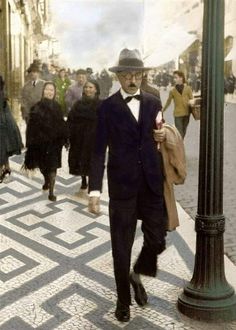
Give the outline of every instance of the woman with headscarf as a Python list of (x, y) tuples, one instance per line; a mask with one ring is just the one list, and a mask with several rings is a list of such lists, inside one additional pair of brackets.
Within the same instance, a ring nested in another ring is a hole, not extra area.
[(54, 188), (57, 169), (61, 167), (61, 159), (62, 147), (67, 144), (67, 127), (59, 103), (55, 101), (56, 87), (53, 82), (46, 82), (43, 90), (42, 99), (31, 108), (29, 119), (26, 132), (26, 143), (27, 151), (26, 151), (24, 167), (29, 170), (33, 170), (39, 168), (44, 177), (45, 182), (42, 187), (43, 190), (49, 190), (49, 200), (53, 201), (57, 200), (54, 194)]
[(8, 105), (7, 100), (4, 95), (4, 82), (1, 75), (0, 78), (0, 183), (4, 181), (5, 176), (11, 174), (11, 171), (9, 163), (9, 157), (15, 154), (21, 154), (21, 150), (23, 146), (19, 129), (12, 115)]
[(69, 137), (70, 144), (69, 157), (69, 170), (70, 174), (80, 176), (82, 177), (82, 182), (81, 189), (87, 189), (87, 177), (89, 173), (90, 159), (95, 137), (95, 133), (97, 117), (97, 110), (101, 102), (99, 99), (100, 89), (97, 81), (90, 79), (85, 84), (83, 90), (83, 94), (82, 99), (76, 102), (69, 113), (68, 117)]

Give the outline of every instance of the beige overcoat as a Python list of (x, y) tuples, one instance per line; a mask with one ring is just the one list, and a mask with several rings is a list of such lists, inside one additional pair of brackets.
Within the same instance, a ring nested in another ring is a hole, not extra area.
[(175, 126), (164, 124), (165, 134), (166, 137), (164, 142), (160, 143), (160, 152), (162, 153), (164, 169), (164, 174), (165, 178), (164, 183), (164, 194), (167, 211), (168, 219), (167, 230), (170, 231), (174, 230), (179, 225), (179, 221), (174, 193), (174, 184), (183, 184), (185, 180), (186, 176), (186, 163), (184, 145), (183, 140), (179, 132)]

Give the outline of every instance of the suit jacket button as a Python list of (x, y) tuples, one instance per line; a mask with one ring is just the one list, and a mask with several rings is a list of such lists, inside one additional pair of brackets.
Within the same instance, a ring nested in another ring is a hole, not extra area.
[(141, 164), (142, 163), (140, 159), (138, 162), (138, 164)]

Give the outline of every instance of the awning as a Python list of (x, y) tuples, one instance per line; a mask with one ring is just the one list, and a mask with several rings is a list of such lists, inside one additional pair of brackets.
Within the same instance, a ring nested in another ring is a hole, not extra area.
[(154, 50), (151, 54), (144, 55), (145, 65), (148, 66), (156, 67), (164, 64), (176, 59), (181, 54), (197, 39), (196, 35), (191, 34), (187, 33), (184, 29), (179, 26), (174, 26), (170, 29), (169, 29), (163, 33), (163, 37), (158, 41)]
[(236, 44), (234, 44), (232, 48), (226, 57), (225, 60), (226, 61), (236, 60)]

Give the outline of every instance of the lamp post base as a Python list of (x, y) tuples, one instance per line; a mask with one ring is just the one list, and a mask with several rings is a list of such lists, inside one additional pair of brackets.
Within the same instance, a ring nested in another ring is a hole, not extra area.
[(209, 321), (216, 322), (216, 321), (221, 322), (232, 321), (236, 320), (236, 296), (232, 287), (231, 294), (228, 291), (225, 296), (226, 297), (213, 299), (213, 297), (207, 296), (203, 297), (195, 291), (191, 296), (189, 294), (191, 289), (188, 286), (178, 298), (178, 308), (180, 312), (189, 317), (193, 319)]

